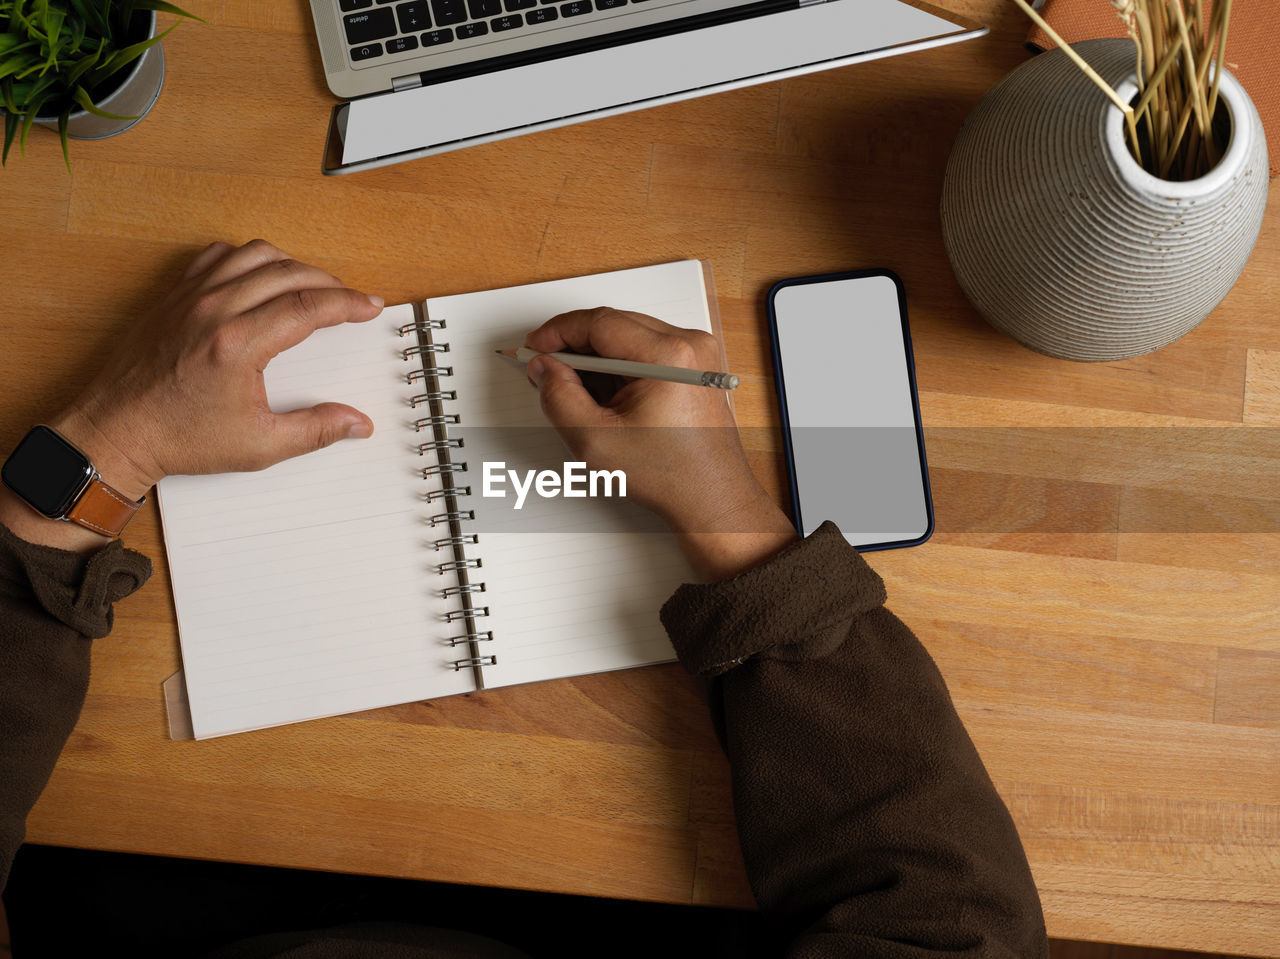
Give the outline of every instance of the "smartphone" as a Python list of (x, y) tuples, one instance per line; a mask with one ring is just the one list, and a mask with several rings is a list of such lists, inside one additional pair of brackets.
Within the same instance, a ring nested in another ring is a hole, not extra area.
[(768, 309), (774, 367), (792, 501), (792, 518), (800, 534), (807, 535), (828, 519), (835, 523), (852, 546), (864, 551), (919, 545), (932, 535), (934, 521), (903, 284), (891, 270), (869, 270), (790, 279), (777, 283), (769, 292)]

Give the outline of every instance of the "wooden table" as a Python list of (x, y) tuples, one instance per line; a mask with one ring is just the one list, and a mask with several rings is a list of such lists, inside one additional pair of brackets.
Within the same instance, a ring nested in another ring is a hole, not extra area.
[[(891, 267), (906, 281), (940, 531), (926, 547), (874, 555), (895, 608), (932, 651), (1025, 841), (1053, 936), (1280, 956), (1280, 486), (1274, 430), (1280, 423), (1280, 215), (1271, 208), (1253, 259), (1233, 293), (1203, 327), (1158, 354), (1126, 362), (1084, 366), (1037, 356), (988, 328), (962, 298), (943, 253), (937, 210), (946, 156), (964, 117), (985, 90), (1024, 58), (1022, 15), (999, 0), (952, 0), (949, 5), (993, 26), (981, 41), (753, 88), (343, 178), (322, 178), (318, 166), (330, 105), (303, 3), (188, 2), (210, 24), (183, 23), (165, 43), (168, 79), (154, 114), (122, 138), (72, 145), (72, 176), (63, 169), (55, 138), (41, 131), (0, 176), (5, 255), (0, 440), (7, 445), (75, 390), (116, 336), (208, 241), (264, 238), (392, 302), (696, 256), (713, 261), (745, 438), (762, 481), (784, 495), (762, 297), (778, 278), (852, 268)], [(126, 539), (158, 560), (152, 583), (119, 607), (116, 634), (95, 644), (95, 672), (84, 714), (29, 825), (34, 842), (665, 901), (750, 906), (730, 812), (728, 776), (694, 684), (674, 665), (497, 691), (198, 743), (168, 741), (160, 684), (180, 663), (156, 510), (150, 505)], [(1230, 448), (1216, 459), (1196, 446), (1201, 436)]]

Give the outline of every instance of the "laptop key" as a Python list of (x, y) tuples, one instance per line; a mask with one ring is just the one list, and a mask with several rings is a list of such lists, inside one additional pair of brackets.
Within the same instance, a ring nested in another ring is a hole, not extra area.
[(350, 51), (350, 56), (353, 61), (359, 61), (381, 56), (383, 52), (381, 43), (372, 43), (357, 47), (353, 47)]
[(395, 7), (400, 30), (403, 33), (410, 33), (428, 28), (432, 26), (427, 2), (410, 2), (402, 3)]
[(475, 22), (461, 25), (457, 28), (457, 35), (459, 39), (467, 39), (488, 34), (488, 25), (483, 22)]
[(430, 0), (435, 22), (438, 26), (459, 23), (465, 21), (467, 17), (464, 0)]
[(533, 25), (553, 21), (559, 16), (555, 7), (544, 7), (530, 11), (525, 16), (527, 24)]
[(563, 16), (568, 17), (576, 16), (592, 12), (591, 0), (572, 0), (572, 2), (564, 4), (559, 8)]
[(418, 40), (413, 36), (393, 38), (387, 41), (386, 47), (388, 54), (395, 54), (417, 49), (419, 45)]
[(421, 41), (424, 47), (438, 45), (445, 43), (451, 42), (454, 38), (452, 30), (447, 28), (429, 31), (421, 35)]
[(382, 39), (396, 34), (395, 17), (390, 9), (384, 8), (357, 13), (351, 13), (344, 16), (344, 26), (347, 40), (350, 45), (359, 45)]
[(348, 12), (368, 7), (373, 5), (373, 0), (340, 0), (339, 6), (341, 11)]
[(612, 9), (626, 5), (627, 0), (595, 0), (595, 9), (602, 10)]
[(512, 12), (531, 8), (537, 6), (538, 0), (504, 0), (506, 12)]
[(499, 32), (512, 29), (523, 26), (523, 21), (518, 15), (506, 15), (495, 19), (490, 22), (494, 32)]

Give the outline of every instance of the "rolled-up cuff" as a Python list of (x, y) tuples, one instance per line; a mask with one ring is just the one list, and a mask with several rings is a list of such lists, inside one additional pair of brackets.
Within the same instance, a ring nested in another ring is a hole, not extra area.
[(852, 618), (883, 604), (887, 595), (882, 581), (833, 524), (827, 521), (807, 538), (787, 548), (766, 563), (727, 580), (707, 585), (682, 584), (662, 608), (660, 616), (682, 664), (692, 673), (709, 677), (719, 675), (756, 656), (791, 661), (827, 656), (848, 637)]
[(25, 585), (48, 613), (83, 636), (96, 639), (108, 635), (113, 625), (113, 603), (128, 596), (145, 584), (152, 572), (152, 563), (143, 554), (124, 548), (119, 541), (113, 541), (95, 553), (83, 554), (30, 543), (14, 535), (0, 524), (0, 580), (12, 585), (0, 588), (20, 589)]

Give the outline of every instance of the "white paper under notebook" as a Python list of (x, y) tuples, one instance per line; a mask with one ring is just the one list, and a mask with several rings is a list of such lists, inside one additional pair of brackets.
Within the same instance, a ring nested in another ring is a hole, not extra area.
[(543, 499), (531, 491), (518, 511), (510, 481), (506, 499), (482, 497), (482, 463), (502, 461), (523, 477), (530, 468), (562, 471), (570, 455), (547, 424), (522, 369), (493, 351), (521, 344), (525, 333), (559, 312), (604, 304), (651, 314), (677, 326), (713, 330), (713, 313), (701, 262), (683, 262), (442, 298), (388, 308), (373, 321), (321, 330), (269, 363), (265, 376), (272, 408), (280, 412), (326, 401), (348, 402), (374, 419), (374, 437), (344, 442), (257, 473), (166, 477), (159, 494), (194, 734), (197, 739), (463, 692), (671, 660), (673, 653), (658, 618), (659, 607), (690, 574), (671, 537), (638, 505), (615, 496)]

